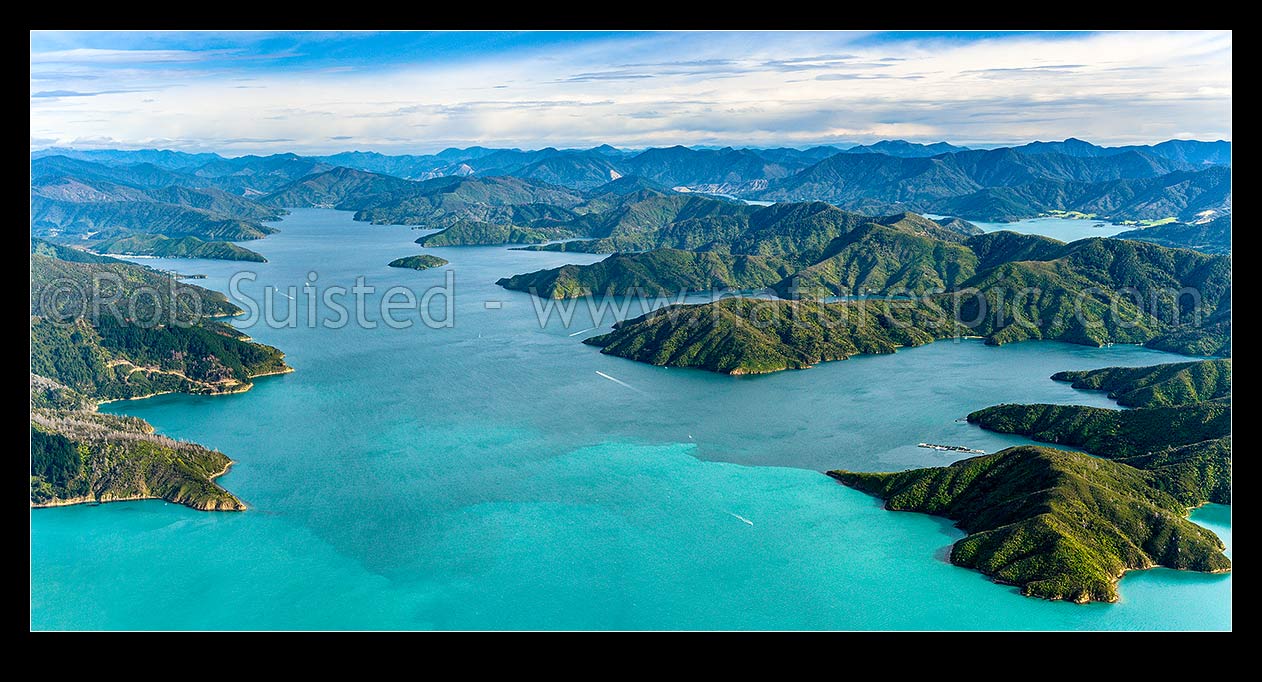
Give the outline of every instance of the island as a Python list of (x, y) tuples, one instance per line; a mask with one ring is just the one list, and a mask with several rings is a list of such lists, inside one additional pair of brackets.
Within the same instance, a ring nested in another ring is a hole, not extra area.
[[(711, 303), (671, 305), (615, 324), (610, 332), (583, 340), (605, 354), (660, 366), (742, 375), (774, 372), (969, 336), (994, 346), (1037, 339), (1089, 345), (1134, 344), (1212, 359), (1144, 367), (1113, 367), (1059, 372), (1050, 379), (1106, 394), (1127, 410), (1060, 404), (1000, 404), (973, 411), (965, 420), (979, 428), (1039, 441), (989, 454), (959, 445), (918, 443), (953, 464), (895, 472), (828, 471), (837, 482), (884, 500), (887, 509), (932, 514), (952, 520), (966, 535), (951, 547), (950, 560), (1033, 597), (1082, 603), (1117, 601), (1123, 574), (1155, 566), (1223, 574), (1233, 566), (1218, 536), (1189, 520), (1189, 510), (1208, 503), (1232, 504), (1230, 143), (1172, 142), (1108, 149), (1073, 139), (986, 150), (890, 141), (843, 150), (654, 148), (645, 150), (453, 149), (431, 156), (350, 152), (323, 157), (186, 155), (152, 150), (47, 150), (31, 160), (30, 504), (33, 508), (156, 498), (204, 511), (242, 511), (247, 504), (217, 483), (234, 463), (226, 453), (161, 436), (145, 420), (99, 413), (99, 404), (175, 392), (212, 395), (249, 391), (259, 377), (292, 371), (280, 349), (255, 342), (222, 319), (243, 312), (221, 294), (178, 282), (179, 277), (103, 254), (266, 261), (237, 242), (265, 238), (288, 206), (348, 209), (360, 223), (409, 225), (435, 230), (415, 240), (424, 247), (518, 245), (522, 250), (608, 254), (601, 262), (541, 269), (501, 278), (498, 286), (550, 299), (715, 292)], [(1000, 221), (1045, 216), (1121, 221), (1143, 229), (1069, 243), (1010, 231), (987, 232), (959, 217), (930, 218), (917, 212)], [(139, 304), (124, 317), (86, 315), (88, 294), (100, 279), (117, 283), (121, 297)], [(443, 258), (421, 254), (392, 260), (387, 266), (422, 270), (449, 265)]]
[[(1114, 410), (1074, 405), (999, 405), (971, 413), (968, 420), (990, 430), (1024, 435), (1039, 441), (1084, 448), (1086, 453), (1035, 446), (1016, 447), (938, 467), (893, 473), (827, 472), (842, 483), (881, 497), (889, 510), (924, 512), (953, 519), (969, 536), (953, 545), (951, 562), (983, 572), (999, 582), (1016, 585), (1028, 596), (1077, 601), (1117, 601), (1117, 581), (1125, 571), (1160, 566), (1193, 571), (1226, 572), (1232, 567), (1217, 536), (1187, 520), (1187, 510), (1209, 502), (1231, 504), (1230, 360), (1058, 373), (1058, 380), (1070, 380), (1130, 398), (1136, 409)], [(1175, 390), (1181, 379), (1214, 376), (1210, 391)]]
[(396, 259), (388, 263), (388, 267), (412, 269), (415, 270), (424, 270), (449, 264), (449, 261), (442, 258), (427, 254), (421, 254), (419, 255), (409, 256)]

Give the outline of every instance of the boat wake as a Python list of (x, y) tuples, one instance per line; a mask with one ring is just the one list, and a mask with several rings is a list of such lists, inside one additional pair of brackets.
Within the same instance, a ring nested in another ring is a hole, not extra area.
[(644, 394), (644, 392), (618, 379), (599, 371), (595, 371), (596, 374), (613, 382), (625, 387), (638, 393)]
[(754, 526), (754, 522), (742, 516), (732, 512), (727, 512), (728, 514), (750, 526)]

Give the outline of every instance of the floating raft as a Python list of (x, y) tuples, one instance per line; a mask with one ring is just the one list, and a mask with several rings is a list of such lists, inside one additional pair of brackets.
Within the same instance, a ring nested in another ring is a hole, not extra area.
[(942, 451), (958, 452), (970, 454), (988, 454), (983, 450), (968, 448), (963, 446), (945, 445), (929, 443), (918, 443), (918, 447), (935, 450)]

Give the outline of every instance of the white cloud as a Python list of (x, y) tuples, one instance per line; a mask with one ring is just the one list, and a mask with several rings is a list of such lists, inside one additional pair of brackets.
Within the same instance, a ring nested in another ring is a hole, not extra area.
[(87, 65), (188, 62), (202, 61), (216, 54), (224, 54), (222, 51), (164, 50), (75, 48), (75, 49), (32, 52), (30, 58), (31, 64), (83, 64)]
[[(1231, 33), (1142, 32), (1053, 37), (1025, 36), (967, 42), (858, 40), (858, 34), (667, 33), (451, 63), (381, 69), (251, 72), (251, 89), (239, 88), (241, 71), (124, 71), (139, 59), (178, 66), (200, 54), (177, 50), (67, 50), (40, 53), (39, 59), (102, 66), (79, 73), (95, 79), (90, 87), (75, 87), (74, 77), (39, 84), (40, 92), (179, 87), (167, 95), (116, 93), (91, 97), (32, 99), (32, 137), (65, 143), (103, 137), (134, 146), (167, 139), (173, 145), (241, 152), (341, 150), (350, 138), (356, 147), (427, 152), (453, 143), (519, 146), (710, 144), (808, 144), (896, 137), (964, 143), (996, 143), (1077, 136), (1101, 143), (1151, 142), (1170, 137), (1231, 138)], [(110, 67), (117, 65), (129, 82), (112, 84)]]

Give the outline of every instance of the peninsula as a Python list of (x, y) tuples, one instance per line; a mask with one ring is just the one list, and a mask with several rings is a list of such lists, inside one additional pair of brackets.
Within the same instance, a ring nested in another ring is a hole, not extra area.
[[(32, 242), (30, 322), (31, 346), (31, 506), (47, 506), (135, 499), (158, 498), (203, 510), (238, 511), (246, 505), (213, 482), (232, 465), (225, 454), (155, 435), (151, 426), (139, 420), (95, 413), (97, 403), (174, 392), (213, 394), (248, 391), (256, 377), (292, 371), (278, 349), (248, 340), (242, 333), (214, 318), (243, 312), (220, 293), (183, 283), (177, 296), (170, 275), (142, 266), (37, 240)], [(118, 282), (118, 296), (136, 303), (134, 317), (88, 316), (90, 291), (99, 281)], [(63, 295), (45, 296), (54, 285)]]
[[(1114, 410), (1072, 405), (1001, 405), (973, 412), (967, 420), (990, 430), (1021, 434), (1040, 441), (1081, 447), (1091, 454), (1025, 445), (939, 467), (893, 473), (827, 472), (842, 483), (884, 498), (887, 509), (928, 513), (953, 519), (969, 535), (952, 546), (951, 562), (981, 571), (1002, 583), (1019, 585), (1024, 595), (1081, 602), (1117, 600), (1117, 581), (1125, 571), (1160, 566), (1184, 570), (1226, 572), (1232, 567), (1217, 536), (1187, 520), (1187, 509), (1209, 503), (1231, 504), (1230, 360), (1059, 373), (1057, 379), (1079, 381), (1132, 399), (1135, 410)], [(1173, 390), (1184, 378), (1215, 376), (1208, 391)]]
[[(1097, 346), (1113, 343), (1133, 343), (1185, 354), (1230, 355), (1231, 257), (1121, 240), (1094, 238), (1064, 244), (1048, 238), (1001, 232), (965, 238), (962, 244), (873, 224), (829, 241), (843, 244), (859, 231), (863, 248), (850, 250), (848, 245), (787, 279), (788, 287), (799, 292), (821, 288), (801, 285), (826, 271), (824, 291), (839, 291), (864, 281), (877, 293), (912, 292), (912, 296), (885, 300), (862, 299), (828, 303), (799, 300), (744, 302), (728, 300), (664, 308), (614, 325), (612, 332), (584, 340), (609, 354), (658, 365), (697, 368), (726, 373), (766, 372), (804, 367), (861, 353), (885, 352), (942, 338), (976, 336), (995, 346), (1025, 340), (1057, 340)], [(874, 234), (924, 242), (924, 247), (912, 251), (881, 249), (867, 240)], [(597, 287), (611, 269), (586, 266), (587, 270), (571, 270), (570, 280), (582, 280), (581, 272)], [(563, 275), (560, 271), (500, 282), (514, 287), (535, 280), (548, 292), (547, 281)], [(937, 284), (951, 289), (931, 288), (919, 295), (903, 286), (916, 282), (922, 287)], [(1173, 293), (1188, 290), (1200, 292), (1197, 300)]]

